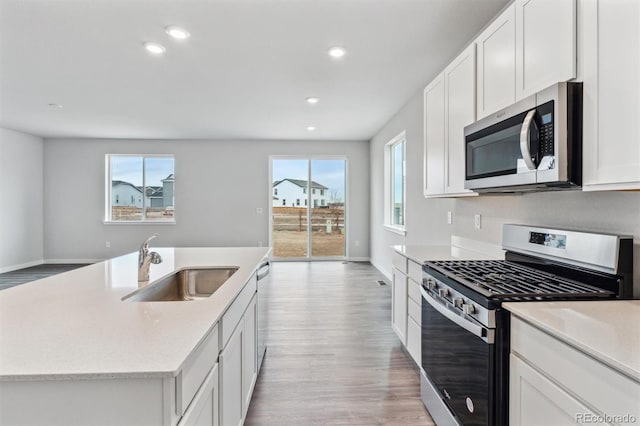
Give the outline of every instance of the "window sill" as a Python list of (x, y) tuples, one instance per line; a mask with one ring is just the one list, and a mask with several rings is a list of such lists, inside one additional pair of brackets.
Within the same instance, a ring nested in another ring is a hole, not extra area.
[(383, 225), (383, 226), (386, 230), (399, 235), (406, 236), (406, 229), (402, 227), (394, 226), (386, 224)]
[(104, 220), (102, 224), (109, 225), (176, 225), (176, 220), (156, 221), (152, 221), (148, 220), (144, 221), (140, 220), (141, 221), (112, 221)]

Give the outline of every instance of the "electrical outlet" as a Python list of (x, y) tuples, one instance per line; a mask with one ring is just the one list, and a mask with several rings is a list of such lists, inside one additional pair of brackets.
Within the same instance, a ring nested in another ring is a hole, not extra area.
[(475, 214), (474, 217), (474, 223), (475, 229), (481, 229), (481, 214)]
[(256, 209), (256, 213), (258, 214), (262, 214), (263, 212), (263, 208), (259, 207), (257, 208)]
[(106, 241), (105, 243), (105, 247), (108, 248), (112, 247), (111, 246), (111, 245), (110, 241)]
[(447, 224), (451, 225), (452, 223), (452, 213), (453, 212), (449, 211), (447, 213)]

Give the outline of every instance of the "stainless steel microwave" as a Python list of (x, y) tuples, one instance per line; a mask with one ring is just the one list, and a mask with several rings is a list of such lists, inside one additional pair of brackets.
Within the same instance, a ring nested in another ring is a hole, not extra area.
[(465, 127), (465, 188), (480, 192), (519, 192), (577, 188), (581, 187), (582, 163), (582, 83), (558, 83), (493, 114)]

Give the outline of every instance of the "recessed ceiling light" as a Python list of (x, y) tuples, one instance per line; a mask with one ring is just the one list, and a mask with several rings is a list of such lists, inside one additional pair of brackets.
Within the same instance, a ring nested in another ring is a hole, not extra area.
[(309, 131), (315, 131), (316, 129), (316, 127), (314, 126), (308, 126), (305, 128)]
[(150, 53), (156, 55), (161, 55), (165, 53), (166, 49), (165, 47), (157, 43), (151, 42), (146, 42), (144, 43), (143, 44), (144, 48)]
[(62, 108), (64, 107), (60, 104), (54, 103), (48, 103), (48, 106), (52, 108)]
[(328, 54), (333, 58), (339, 58), (343, 57), (346, 53), (346, 50), (342, 47), (337, 46), (329, 49)]
[(166, 33), (171, 37), (175, 39), (182, 40), (186, 39), (190, 37), (190, 33), (184, 29), (179, 27), (173, 26), (169, 26), (165, 28)]
[(306, 102), (313, 105), (318, 103), (319, 102), (319, 98), (315, 97), (307, 97), (306, 100)]

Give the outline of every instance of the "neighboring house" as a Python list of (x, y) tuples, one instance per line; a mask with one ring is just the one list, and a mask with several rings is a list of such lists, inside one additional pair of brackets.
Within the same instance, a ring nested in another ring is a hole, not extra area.
[(142, 208), (143, 204), (142, 197), (142, 192), (140, 188), (126, 181), (114, 180), (112, 184), (111, 196), (112, 206), (122, 206)]
[[(175, 179), (174, 174), (171, 174), (162, 180), (163, 186), (146, 186), (145, 200), (146, 206), (154, 208), (162, 208), (174, 206), (174, 189)], [(112, 206), (122, 206), (143, 208), (142, 195), (142, 188), (125, 181), (115, 180), (112, 183), (111, 197), (112, 199)]]
[(308, 207), (308, 200), (311, 199), (311, 203), (314, 208), (328, 206), (329, 195), (327, 187), (314, 181), (311, 182), (311, 198), (308, 193), (309, 187), (308, 181), (304, 180), (292, 179), (289, 178), (273, 182), (273, 207), (300, 207), (304, 208)]

